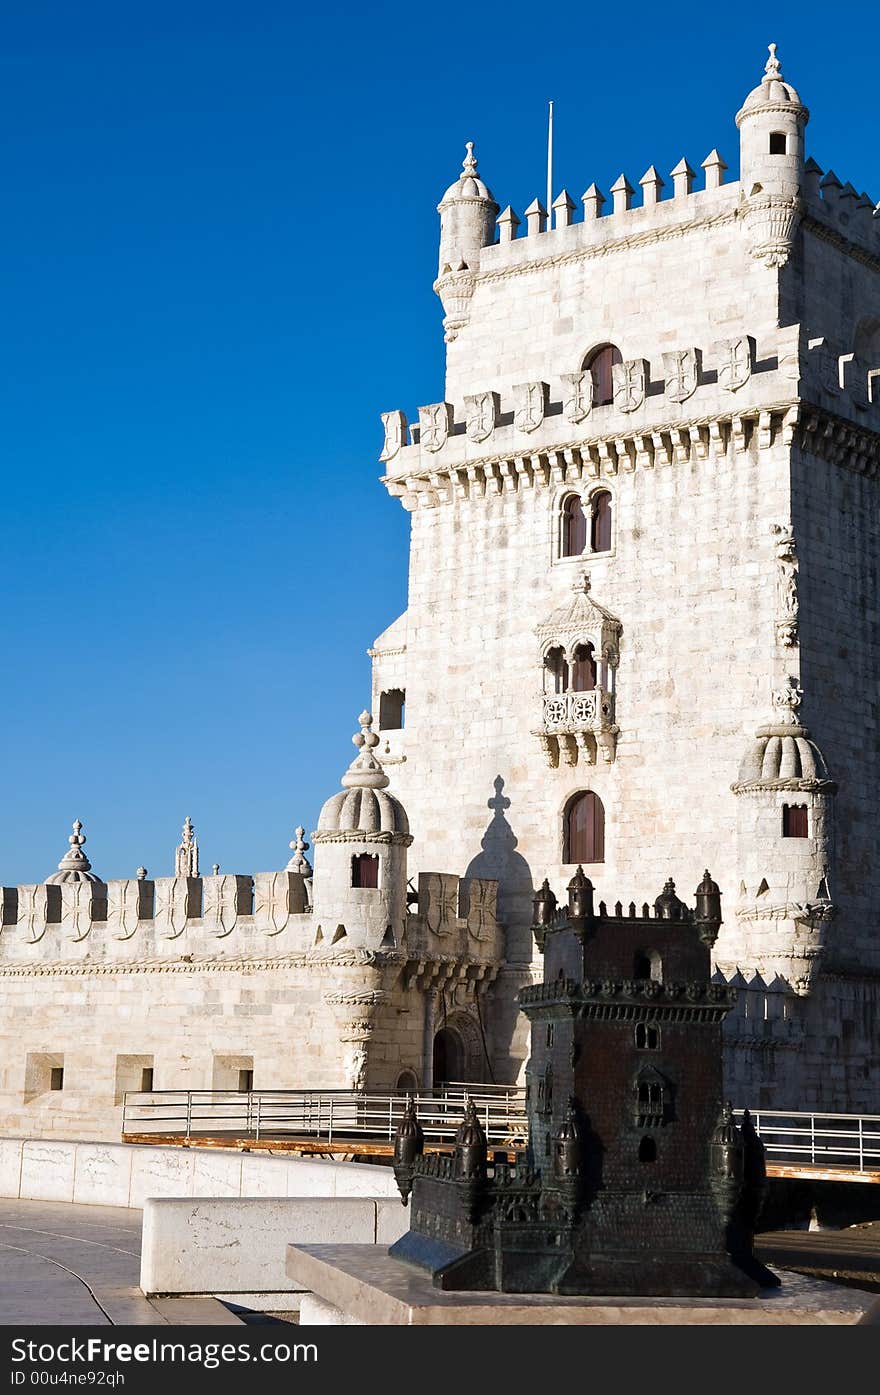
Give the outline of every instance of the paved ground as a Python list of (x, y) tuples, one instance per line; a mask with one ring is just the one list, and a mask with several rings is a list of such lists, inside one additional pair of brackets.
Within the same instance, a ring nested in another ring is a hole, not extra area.
[(239, 1319), (215, 1299), (146, 1299), (139, 1289), (141, 1211), (121, 1208), (0, 1199), (0, 1325), (146, 1325), (239, 1324)]
[(756, 1236), (755, 1248), (760, 1258), (776, 1267), (782, 1266), (827, 1279), (844, 1280), (870, 1291), (880, 1292), (880, 1221), (854, 1225), (841, 1230), (764, 1232)]
[[(249, 1312), (236, 1316), (215, 1299), (145, 1299), (138, 1287), (142, 1214), (139, 1210), (49, 1202), (0, 1199), (0, 1325), (183, 1325), (296, 1320), (286, 1313), (269, 1319)], [(758, 1235), (756, 1248), (764, 1260), (828, 1278), (846, 1278), (864, 1288), (880, 1291), (880, 1222), (836, 1231), (783, 1231)]]

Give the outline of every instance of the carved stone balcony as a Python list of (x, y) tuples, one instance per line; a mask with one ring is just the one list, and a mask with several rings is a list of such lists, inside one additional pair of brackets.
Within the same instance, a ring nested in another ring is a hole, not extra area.
[(560, 763), (573, 766), (582, 760), (587, 764), (596, 764), (599, 752), (606, 764), (615, 760), (618, 728), (614, 721), (615, 705), (614, 695), (597, 686), (591, 691), (575, 691), (542, 695), (542, 724), (536, 733), (550, 766), (556, 768)]

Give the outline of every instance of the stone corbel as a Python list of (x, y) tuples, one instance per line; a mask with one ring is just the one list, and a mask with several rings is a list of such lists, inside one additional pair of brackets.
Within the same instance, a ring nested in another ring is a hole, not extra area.
[(652, 446), (652, 439), (650, 435), (638, 435), (635, 437), (636, 459), (636, 465), (642, 468), (653, 468), (654, 462)]
[(630, 442), (624, 439), (616, 439), (615, 444), (619, 464), (622, 464), (624, 472), (632, 472), (635, 468), (635, 452), (630, 453)]
[(687, 464), (690, 456), (690, 435), (687, 428), (675, 428), (670, 432), (673, 444), (674, 464)]
[(569, 733), (559, 733), (557, 737), (559, 745), (561, 757), (564, 763), (569, 766), (575, 766), (577, 763), (577, 744), (574, 736)]
[(611, 442), (600, 440), (597, 444), (601, 472), (607, 476), (615, 476), (618, 471), (618, 465), (616, 453)]
[(559, 747), (556, 737), (543, 732), (538, 732), (537, 735), (543, 753), (549, 767), (553, 768), (557, 768), (559, 764)]
[(654, 451), (654, 461), (655, 465), (664, 466), (668, 466), (672, 464), (672, 454), (671, 447), (665, 435), (660, 432), (651, 432), (651, 439)]

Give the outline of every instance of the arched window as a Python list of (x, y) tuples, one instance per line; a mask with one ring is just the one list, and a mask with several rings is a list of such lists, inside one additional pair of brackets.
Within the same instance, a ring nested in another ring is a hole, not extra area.
[(650, 1025), (640, 1021), (636, 1026), (635, 1037), (635, 1044), (638, 1049), (655, 1050), (659, 1049), (660, 1043), (660, 1029), (655, 1025)]
[(573, 494), (567, 496), (563, 504), (562, 519), (562, 557), (579, 556), (585, 551), (587, 535), (587, 526), (580, 495)]
[(370, 889), (378, 889), (379, 861), (378, 856), (365, 853), (351, 857), (351, 884), (353, 888)]
[(574, 653), (570, 676), (570, 689), (575, 692), (586, 692), (595, 690), (597, 673), (592, 644), (577, 645)]
[(593, 494), (590, 501), (590, 549), (593, 553), (610, 551), (612, 543), (612, 503), (611, 494), (606, 490), (600, 490)]
[(638, 1153), (638, 1161), (645, 1163), (651, 1163), (656, 1161), (657, 1155), (657, 1149), (655, 1140), (649, 1136), (645, 1136), (640, 1141)]
[(564, 835), (563, 862), (569, 864), (604, 862), (604, 809), (601, 799), (592, 791), (583, 791), (572, 798), (566, 808), (564, 818)]
[(547, 653), (544, 661), (547, 678), (544, 690), (558, 694), (568, 692), (568, 669), (563, 650), (558, 646), (550, 649)]
[(399, 1074), (396, 1084), (396, 1090), (401, 1092), (414, 1093), (418, 1091), (418, 1081), (415, 1072), (410, 1069), (405, 1069)]
[(787, 145), (786, 134), (783, 132), (771, 132), (769, 139), (769, 153), (775, 155), (782, 155), (786, 154)]
[(618, 348), (611, 344), (605, 344), (592, 351), (583, 362), (582, 371), (590, 371), (593, 382), (593, 397), (595, 406), (609, 405), (613, 400), (613, 385), (612, 370), (613, 366), (622, 362), (622, 356)]

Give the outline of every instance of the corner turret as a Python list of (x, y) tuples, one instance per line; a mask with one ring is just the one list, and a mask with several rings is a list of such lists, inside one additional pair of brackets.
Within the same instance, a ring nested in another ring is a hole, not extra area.
[(401, 802), (385, 791), (390, 781), (373, 753), (380, 739), (372, 730), (372, 715), (365, 711), (359, 717), (360, 730), (352, 739), (359, 752), (342, 779), (343, 790), (325, 802), (314, 834), (313, 914), (324, 945), (341, 942), (348, 948), (378, 949), (384, 944), (402, 944), (407, 912), (407, 849), (412, 841), (407, 817)]
[(795, 88), (784, 80), (776, 53), (776, 45), (771, 43), (763, 80), (749, 94), (735, 119), (740, 132), (740, 182), (746, 209), (746, 225), (750, 239), (752, 256), (765, 261), (768, 266), (782, 266), (787, 261), (802, 211), (801, 199), (804, 175), (804, 130), (810, 115)]
[(494, 241), (496, 220), (500, 209), (491, 192), (479, 176), (472, 142), (468, 141), (461, 175), (447, 190), (438, 206), (441, 224), (438, 280), (433, 285), (444, 307), (444, 325), (446, 341), (454, 339), (458, 329), (466, 323), (469, 304), (473, 289), (473, 273), (478, 269), (481, 249)]

